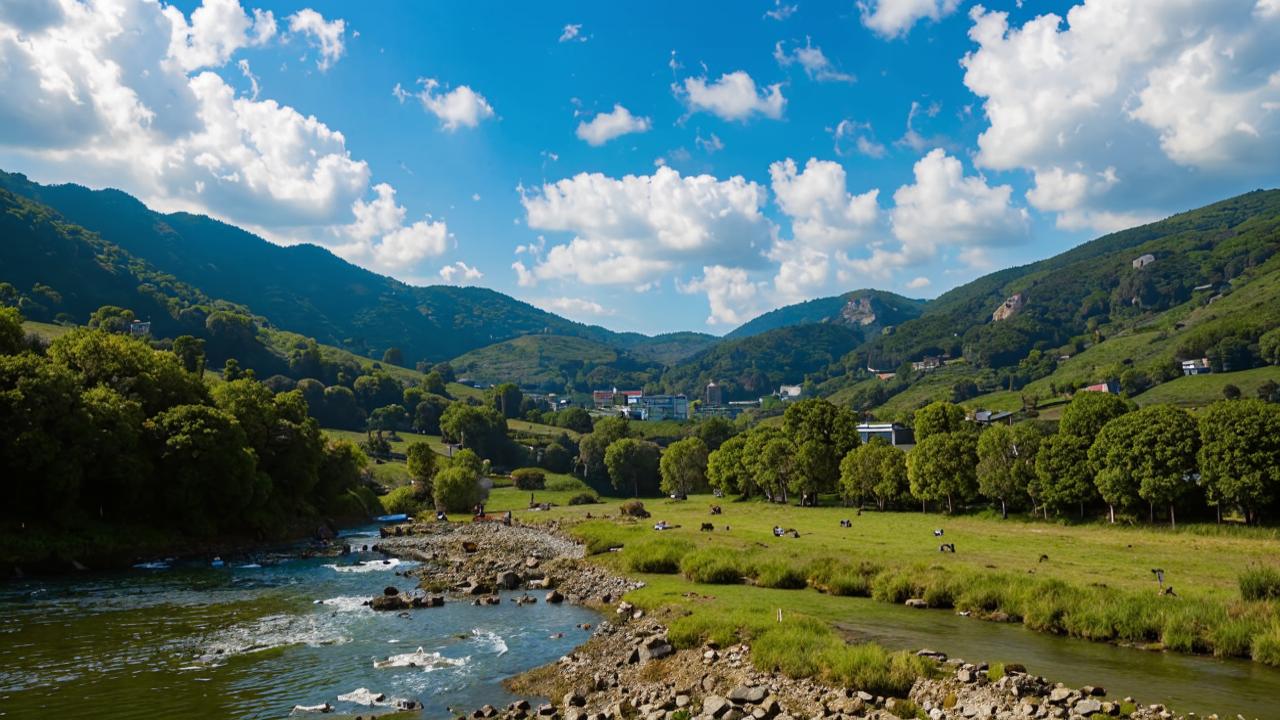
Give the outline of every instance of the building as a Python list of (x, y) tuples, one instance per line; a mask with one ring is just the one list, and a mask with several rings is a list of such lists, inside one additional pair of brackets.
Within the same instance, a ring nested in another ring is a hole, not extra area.
[(600, 410), (612, 408), (614, 404), (614, 392), (611, 390), (597, 390), (592, 392), (593, 405), (596, 409)]
[(714, 406), (704, 405), (695, 412), (697, 417), (702, 418), (721, 417), (730, 420), (734, 420), (742, 413), (744, 408), (736, 405), (724, 405)]
[(897, 423), (885, 422), (877, 423), (865, 422), (858, 424), (857, 429), (861, 442), (866, 443), (875, 438), (881, 438), (893, 446), (914, 445), (913, 431)]
[(896, 373), (892, 372), (880, 372), (875, 374), (877, 379), (883, 381), (888, 381), (893, 379), (896, 377)]
[(782, 385), (777, 392), (776, 396), (784, 402), (787, 402), (800, 399), (804, 393), (801, 385)]
[(1114, 380), (1102, 383), (1088, 386), (1081, 389), (1081, 392), (1098, 392), (1114, 394), (1119, 394), (1119, 386)]
[(637, 398), (636, 402), (629, 404), (634, 411), (638, 411), (641, 420), (689, 420), (689, 402), (686, 396), (682, 395), (663, 395), (641, 396)]
[(704, 405), (714, 407), (718, 407), (723, 405), (723, 393), (722, 388), (714, 381), (710, 381), (706, 387), (704, 399)]
[(976, 424), (985, 426), (999, 424), (1012, 425), (1014, 412), (1000, 411), (979, 410), (972, 413), (968, 419)]
[(1026, 301), (1022, 293), (1016, 293), (1009, 297), (993, 312), (992, 319), (993, 322), (1001, 321), (1013, 316), (1024, 307)]
[(1133, 269), (1140, 270), (1153, 263), (1156, 261), (1155, 256), (1149, 253), (1140, 256), (1132, 260), (1131, 262)]
[(615, 388), (610, 390), (597, 390), (592, 392), (593, 405), (595, 409), (602, 410), (608, 409), (618, 406), (634, 405), (643, 395), (643, 390), (628, 390), (620, 391)]
[(912, 369), (915, 371), (930, 372), (942, 366), (942, 358), (935, 356), (927, 356), (920, 361), (912, 362)]
[(151, 334), (151, 322), (134, 320), (130, 324), (129, 329), (130, 335), (134, 337), (149, 337)]
[(1210, 364), (1207, 358), (1201, 358), (1199, 359), (1185, 360), (1181, 361), (1181, 368), (1184, 376), (1207, 374), (1212, 372)]

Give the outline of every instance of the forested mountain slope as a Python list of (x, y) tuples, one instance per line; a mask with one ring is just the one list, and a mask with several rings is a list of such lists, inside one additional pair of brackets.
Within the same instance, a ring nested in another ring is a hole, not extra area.
[(747, 337), (777, 328), (816, 323), (830, 323), (861, 329), (865, 338), (869, 338), (884, 328), (895, 326), (920, 315), (928, 301), (908, 298), (890, 292), (871, 289), (865, 289), (848, 292), (838, 296), (816, 299), (779, 308), (763, 314), (744, 324), (726, 335), (727, 339)]

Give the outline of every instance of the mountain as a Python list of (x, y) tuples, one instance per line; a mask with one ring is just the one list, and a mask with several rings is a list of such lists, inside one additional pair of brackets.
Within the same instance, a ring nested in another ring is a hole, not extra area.
[(92, 190), (76, 185), (39, 185), (21, 175), (0, 172), (0, 188), (51, 207), (68, 221), (97, 233), (102, 239), (147, 262), (156, 269), (207, 294), (249, 307), (272, 321), (275, 325), (366, 356), (380, 357), (387, 348), (400, 347), (406, 362), (447, 360), (478, 348), (523, 335), (546, 333), (590, 339), (669, 363), (691, 354), (715, 340), (711, 336), (689, 333), (651, 338), (636, 334), (622, 334), (574, 322), (486, 288), (444, 286), (414, 287), (360, 268), (315, 245), (278, 246), (233, 226), (206, 217), (184, 213), (163, 214), (151, 210), (135, 198), (117, 190)]
[(643, 359), (604, 344), (583, 338), (551, 335), (529, 335), (471, 351), (450, 361), (457, 375), (484, 383), (516, 382), (524, 387), (549, 392), (563, 393), (570, 384), (581, 391), (610, 387), (643, 387), (661, 374), (662, 365), (652, 360)]
[(724, 336), (729, 339), (747, 337), (777, 328), (807, 324), (828, 323), (861, 328), (865, 337), (870, 337), (885, 328), (895, 326), (920, 315), (928, 301), (907, 298), (891, 292), (869, 289), (850, 291), (839, 296), (816, 299), (776, 309), (758, 316)]
[(843, 374), (847, 369), (839, 362), (862, 342), (860, 331), (837, 324), (820, 323), (773, 329), (750, 337), (726, 340), (683, 361), (663, 374), (661, 384), (666, 391), (684, 393), (692, 397), (699, 397), (708, 383), (714, 381), (721, 385), (726, 400), (754, 399), (773, 391), (783, 384), (798, 384), (827, 378), (834, 373)]

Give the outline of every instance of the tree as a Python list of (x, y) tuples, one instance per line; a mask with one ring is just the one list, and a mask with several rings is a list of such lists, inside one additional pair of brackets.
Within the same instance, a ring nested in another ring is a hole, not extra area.
[(487, 403), (508, 419), (519, 417), (522, 403), (523, 395), (519, 387), (512, 383), (504, 383), (489, 389)]
[(205, 341), (189, 335), (181, 335), (173, 341), (172, 351), (187, 372), (203, 377), (206, 359), (205, 352)]
[(382, 359), (382, 363), (397, 366), (402, 366), (404, 362), (403, 351), (397, 347), (389, 347), (384, 353)]
[(223, 375), (223, 379), (227, 381), (233, 381), (241, 379), (252, 379), (255, 372), (251, 369), (242, 369), (238, 360), (234, 358), (229, 358), (224, 362)]
[(1223, 386), (1222, 391), (1223, 398), (1227, 400), (1235, 400), (1240, 398), (1242, 394), (1240, 388), (1233, 384), (1229, 383)]
[(369, 460), (355, 444), (347, 440), (329, 440), (325, 444), (317, 474), (317, 483), (314, 493), (320, 508), (335, 508), (339, 498), (355, 487), (367, 468)]
[(918, 443), (935, 434), (960, 432), (964, 427), (965, 415), (964, 409), (947, 401), (936, 401), (916, 411), (914, 417), (914, 429), (915, 437)]
[(560, 427), (582, 433), (592, 433), (593, 425), (590, 414), (585, 409), (578, 407), (571, 407), (556, 413), (555, 424)]
[(108, 332), (117, 333), (128, 332), (132, 323), (137, 317), (132, 310), (111, 305), (105, 305), (100, 307), (91, 314), (88, 324), (91, 329), (100, 329)]
[(914, 448), (907, 458), (908, 475), (911, 494), (921, 501), (946, 499), (948, 513), (954, 512), (955, 500), (965, 501), (977, 492), (976, 470), (977, 458), (976, 449), (977, 437), (969, 432), (942, 432), (929, 435)]
[(396, 431), (408, 427), (409, 421), (408, 413), (404, 407), (398, 404), (391, 404), (384, 407), (375, 409), (369, 416), (368, 427), (375, 430)]
[(1218, 401), (1200, 413), (1198, 424), (1201, 444), (1198, 456), (1201, 483), (1206, 489), (1210, 502), (1219, 507), (1219, 517), (1222, 505), (1240, 508), (1247, 524), (1257, 523), (1261, 509), (1270, 506), (1280, 494), (1280, 406), (1250, 399), (1232, 402)]
[(791, 479), (790, 489), (809, 497), (835, 488), (840, 476), (839, 464), (848, 453), (859, 445), (856, 416), (846, 408), (839, 407), (826, 400), (814, 398), (792, 403), (784, 413), (783, 432), (797, 447), (797, 471)]
[(1089, 451), (1090, 464), (1095, 468), (1098, 489), (1111, 508), (1110, 515), (1114, 523), (1114, 507), (1132, 505), (1138, 497), (1149, 502), (1153, 518), (1155, 504), (1168, 505), (1171, 525), (1175, 523), (1173, 504), (1191, 485), (1199, 442), (1199, 433), (1194, 419), (1187, 412), (1171, 406), (1155, 405), (1118, 417), (1104, 426)]
[(709, 451), (714, 451), (721, 447), (725, 442), (737, 433), (733, 425), (727, 418), (716, 416), (702, 421), (695, 427), (694, 434), (703, 441)]
[(696, 492), (704, 491), (707, 485), (708, 447), (699, 437), (692, 436), (671, 444), (661, 455), (660, 466), (661, 483), (660, 488), (664, 494), (685, 495)]
[(0, 354), (16, 354), (22, 352), (26, 346), (21, 314), (16, 308), (8, 307), (0, 307)]
[(354, 393), (351, 389), (337, 384), (324, 389), (323, 396), (323, 411), (319, 419), (324, 426), (351, 430), (364, 429), (366, 421), (366, 414), (359, 406)]
[(605, 464), (614, 489), (623, 492), (630, 490), (634, 497), (654, 494), (658, 488), (660, 448), (654, 443), (633, 438), (622, 438), (609, 445), (605, 454)]
[(1256, 392), (1257, 398), (1265, 402), (1276, 403), (1280, 403), (1280, 385), (1273, 380), (1267, 380), (1258, 387)]
[(552, 442), (544, 448), (542, 459), (542, 464), (546, 469), (556, 473), (566, 473), (572, 471), (573, 459), (573, 455), (566, 447), (558, 442)]
[(4, 441), (0, 443), (0, 473), (5, 477), (6, 505), (0, 513), (28, 519), (44, 516), (52, 511), (62, 511), (74, 505), (79, 495), (85, 459), (78, 450), (78, 439), (83, 438), (89, 425), (80, 401), (80, 383), (72, 371), (43, 357), (28, 353), (19, 355), (0, 355), (0, 428), (4, 428)]
[(469, 512), (484, 499), (484, 492), (479, 483), (479, 475), (468, 465), (452, 464), (441, 471), (434, 477), (433, 497), (437, 509), (457, 513)]
[(1060, 433), (1094, 439), (1104, 426), (1113, 419), (1125, 414), (1132, 409), (1132, 404), (1117, 395), (1098, 392), (1077, 392), (1064, 409), (1059, 427)]
[(764, 491), (767, 497), (772, 501), (788, 502), (788, 492), (794, 484), (797, 473), (797, 448), (791, 440), (778, 434), (766, 437), (758, 455), (754, 457), (752, 465), (756, 482)]
[(352, 386), (357, 400), (361, 408), (370, 414), (374, 409), (402, 402), (403, 398), (403, 388), (400, 382), (383, 371), (375, 371), (374, 373), (357, 378)]
[(424, 378), (423, 385), (428, 393), (444, 396), (448, 396), (447, 389), (447, 384), (445, 379), (438, 371), (431, 371)]
[(450, 404), (447, 399), (438, 395), (427, 395), (415, 407), (412, 425), (413, 429), (421, 433), (432, 435), (437, 435), (441, 433), (440, 420)]
[(55, 340), (49, 347), (48, 354), (51, 360), (78, 373), (85, 388), (102, 385), (140, 402), (147, 417), (174, 405), (207, 403), (208, 397), (207, 388), (201, 380), (186, 372), (174, 354), (155, 350), (141, 340), (100, 330), (75, 329)]
[(1035, 478), (1027, 488), (1029, 495), (1045, 507), (1046, 518), (1049, 510), (1060, 512), (1067, 507), (1078, 506), (1081, 519), (1084, 515), (1084, 504), (1096, 496), (1097, 491), (1094, 485), (1089, 463), (1089, 453), (1091, 439), (1061, 433), (1044, 438), (1035, 460)]
[(414, 441), (406, 448), (407, 466), (412, 479), (415, 495), (420, 500), (433, 496), (433, 487), (432, 482), (437, 471), (437, 456), (428, 443), (421, 441)]
[(1024, 495), (1035, 476), (1034, 464), (1042, 437), (1037, 427), (1027, 422), (1014, 427), (995, 425), (982, 432), (978, 439), (977, 450), (978, 463), (976, 468), (979, 490), (985, 496), (1001, 503), (1002, 518), (1007, 519), (1007, 503)]
[(269, 488), (269, 479), (257, 473), (255, 458), (242, 429), (234, 417), (216, 408), (203, 405), (179, 405), (163, 411), (145, 423), (146, 434), (153, 448), (157, 472), (166, 480), (159, 488), (162, 517), (169, 523), (196, 535), (209, 535), (234, 525), (246, 511), (265, 498)]
[(528, 491), (539, 490), (545, 489), (546, 483), (546, 477), (542, 470), (535, 468), (521, 468), (512, 472), (511, 476), (515, 488)]
[(708, 457), (707, 479), (711, 487), (725, 494), (736, 493), (746, 493), (751, 484), (743, 461), (743, 453), (747, 438), (741, 434), (729, 439), (716, 450), (711, 452)]
[(431, 372), (438, 374), (441, 378), (443, 383), (451, 383), (456, 381), (455, 371), (449, 362), (440, 362), (431, 367)]
[(609, 417), (601, 420), (592, 432), (582, 437), (579, 443), (579, 465), (582, 470), (582, 476), (598, 490), (603, 489), (601, 485), (609, 481), (608, 469), (605, 463), (605, 455), (609, 446), (618, 440), (630, 435), (629, 423), (625, 418)]
[(317, 474), (324, 442), (317, 422), (309, 416), (305, 402), (298, 391), (274, 394), (262, 384), (248, 378), (217, 385), (212, 394), (218, 407), (236, 419), (255, 458), (259, 475), (258, 482), (265, 493), (264, 498), (278, 500), (283, 498), (291, 505), (309, 496), (317, 481)]
[(901, 449), (891, 446), (881, 438), (876, 438), (848, 453), (841, 462), (841, 482), (842, 494), (847, 502), (857, 498), (860, 504), (865, 497), (874, 497), (878, 508), (883, 511), (888, 504), (907, 494), (909, 488), (907, 474), (905, 454)]
[(508, 441), (506, 419), (491, 407), (475, 407), (453, 402), (440, 417), (440, 427), (445, 440), (459, 443), (465, 448), (473, 450), (484, 458), (495, 459), (505, 450), (504, 446)]

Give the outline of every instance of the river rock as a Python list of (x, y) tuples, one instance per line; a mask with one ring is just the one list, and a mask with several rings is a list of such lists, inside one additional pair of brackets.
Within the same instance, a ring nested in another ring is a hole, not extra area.
[(753, 687), (739, 686), (730, 691), (727, 697), (730, 700), (737, 703), (749, 703), (754, 704), (762, 702), (766, 696), (766, 692), (765, 688), (757, 686)]
[(637, 649), (638, 661), (642, 664), (669, 656), (674, 653), (674, 649), (668, 642), (666, 637), (652, 637), (643, 642)]
[(707, 716), (714, 718), (718, 718), (725, 714), (732, 706), (726, 698), (714, 695), (709, 695), (703, 699), (702, 713)]
[(520, 584), (520, 577), (515, 572), (509, 571), (504, 571), (497, 574), (495, 581), (496, 586), (501, 589), (510, 590), (516, 589)]
[(563, 603), (564, 597), (558, 590), (553, 590), (546, 595), (545, 599), (546, 603), (555, 604)]
[(1075, 714), (1087, 717), (1102, 710), (1102, 703), (1094, 698), (1087, 698), (1081, 700), (1075, 704), (1073, 711)]
[(928, 607), (927, 602), (921, 598), (911, 598), (905, 601), (904, 605), (912, 608), (923, 609)]
[(394, 595), (385, 595), (373, 598), (369, 604), (371, 608), (376, 611), (396, 611), (408, 609), (412, 603), (403, 595), (398, 593)]

